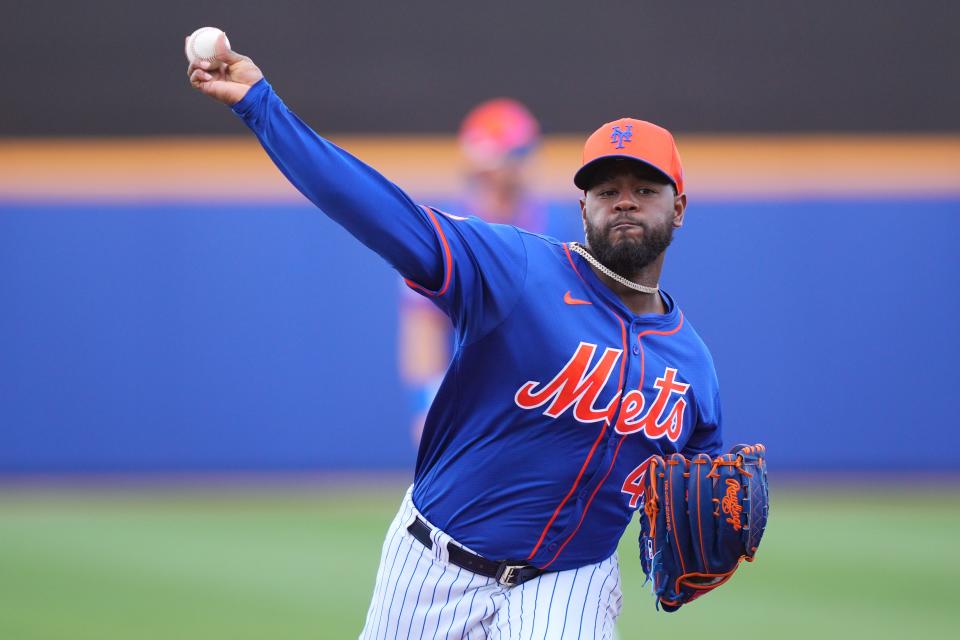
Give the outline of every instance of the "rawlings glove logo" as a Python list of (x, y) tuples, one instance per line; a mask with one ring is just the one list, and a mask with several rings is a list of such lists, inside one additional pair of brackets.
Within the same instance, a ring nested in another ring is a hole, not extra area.
[(734, 478), (727, 478), (726, 482), (727, 486), (725, 494), (721, 501), (721, 509), (723, 513), (728, 515), (726, 522), (732, 525), (735, 531), (739, 531), (742, 527), (741, 522), (742, 506), (738, 499), (738, 495), (741, 489), (740, 483)]

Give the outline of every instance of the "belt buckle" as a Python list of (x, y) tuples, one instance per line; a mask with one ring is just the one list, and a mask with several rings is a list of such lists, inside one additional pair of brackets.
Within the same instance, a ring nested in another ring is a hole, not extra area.
[(506, 561), (500, 563), (495, 578), (499, 584), (506, 586), (514, 586), (519, 578), (520, 572), (529, 566), (525, 564), (510, 564)]

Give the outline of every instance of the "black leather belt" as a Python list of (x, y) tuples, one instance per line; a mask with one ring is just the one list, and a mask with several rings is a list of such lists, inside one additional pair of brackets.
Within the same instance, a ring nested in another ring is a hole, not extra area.
[[(508, 561), (498, 562), (489, 560), (466, 550), (453, 543), (448, 543), (447, 548), (450, 562), (455, 565), (477, 574), (493, 579), (505, 586), (517, 586), (546, 572), (529, 564)], [(431, 527), (418, 516), (415, 520), (407, 529), (413, 537), (429, 549), (433, 549), (433, 542), (431, 538)]]

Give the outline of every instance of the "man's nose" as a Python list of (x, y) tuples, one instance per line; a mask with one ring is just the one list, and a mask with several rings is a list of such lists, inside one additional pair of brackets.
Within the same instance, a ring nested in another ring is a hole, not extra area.
[(632, 194), (626, 193), (621, 195), (619, 200), (614, 207), (616, 211), (629, 211), (637, 209), (638, 205)]

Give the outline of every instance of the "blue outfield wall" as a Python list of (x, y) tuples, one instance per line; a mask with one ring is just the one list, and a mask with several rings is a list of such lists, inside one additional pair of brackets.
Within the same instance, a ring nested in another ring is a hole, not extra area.
[[(411, 467), (416, 456), (408, 434), (410, 414), (398, 380), (396, 358), (398, 278), (384, 263), (307, 204), (24, 205), (0, 204), (0, 472), (376, 469)], [(795, 469), (830, 469), (842, 466), (960, 469), (960, 440), (955, 423), (960, 352), (960, 200), (938, 201), (695, 202), (668, 256), (663, 282), (713, 350), (721, 381), (728, 442), (762, 440), (769, 445), (772, 466)], [(575, 239), (579, 226), (574, 203), (555, 203), (550, 211)]]

